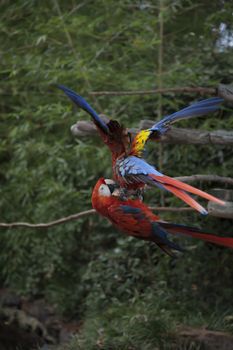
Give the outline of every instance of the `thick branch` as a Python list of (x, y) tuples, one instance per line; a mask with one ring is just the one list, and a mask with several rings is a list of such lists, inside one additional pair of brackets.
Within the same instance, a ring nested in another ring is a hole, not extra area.
[(209, 202), (208, 205), (208, 211), (209, 215), (216, 217), (224, 218), (229, 219), (233, 219), (233, 202), (226, 202), (226, 204), (225, 206), (221, 206), (215, 203), (211, 202)]
[[(159, 141), (163, 143), (176, 144), (194, 144), (198, 145), (209, 144), (233, 145), (233, 131), (218, 130), (216, 131), (207, 131), (191, 129), (177, 128), (172, 127), (165, 133)], [(88, 121), (79, 121), (71, 127), (71, 131), (74, 136), (79, 137), (89, 136), (93, 136), (98, 134), (97, 130), (93, 123)], [(134, 134), (141, 129), (146, 129), (151, 127), (155, 122), (150, 120), (141, 121), (139, 129), (129, 129), (130, 133)]]
[[(207, 144), (214, 144), (233, 145), (233, 131), (218, 130), (214, 131), (208, 131), (191, 129), (177, 128), (171, 127), (166, 133), (166, 134), (161, 137), (160, 142), (172, 144), (200, 144), (198, 145)], [(140, 129), (150, 128), (156, 122), (149, 120), (143, 120), (140, 124)]]
[(226, 201), (226, 205), (225, 206), (221, 206), (215, 203), (211, 202), (208, 203), (208, 210), (209, 214), (218, 217), (230, 219), (233, 219), (233, 190), (219, 189), (215, 189), (211, 191), (212, 194)]
[(226, 100), (226, 101), (233, 102), (233, 85), (231, 84), (227, 85), (223, 84), (219, 84), (218, 89), (218, 95)]
[(161, 139), (161, 142), (172, 144), (194, 144), (199, 145), (210, 144), (229, 145), (233, 145), (233, 131), (217, 130), (212, 132), (210, 131), (204, 131), (192, 129), (171, 128)]

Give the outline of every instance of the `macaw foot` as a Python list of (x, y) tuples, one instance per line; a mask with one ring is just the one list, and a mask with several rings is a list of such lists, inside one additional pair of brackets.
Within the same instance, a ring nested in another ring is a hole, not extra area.
[(120, 188), (119, 191), (119, 196), (122, 201), (125, 201), (129, 199), (129, 198), (134, 199), (138, 199), (142, 201), (143, 201), (143, 191), (142, 189), (132, 190), (128, 190), (125, 188)]
[(120, 188), (119, 192), (119, 196), (120, 200), (125, 201), (129, 198), (128, 192), (126, 188)]
[(143, 193), (144, 193), (143, 189), (137, 189), (134, 194), (134, 197), (142, 201), (143, 201), (144, 197), (143, 199)]

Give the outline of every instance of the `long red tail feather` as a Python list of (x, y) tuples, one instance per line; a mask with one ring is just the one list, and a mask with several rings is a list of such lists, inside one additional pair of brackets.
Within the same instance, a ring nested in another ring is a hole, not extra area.
[(164, 175), (165, 176), (157, 176), (153, 174), (148, 174), (157, 181), (163, 184), (169, 185), (179, 189), (185, 191), (198, 195), (210, 201), (216, 202), (217, 203), (221, 205), (225, 205), (225, 202), (205, 192), (187, 184), (175, 179)]
[(190, 206), (201, 213), (201, 214), (206, 215), (208, 214), (204, 207), (203, 207), (190, 196), (188, 194), (181, 190), (169, 185), (164, 185), (166, 184), (162, 185), (169, 191), (171, 192), (176, 196), (182, 200)]
[(217, 245), (221, 245), (226, 247), (233, 248), (233, 238), (231, 237), (221, 237), (213, 234), (209, 234), (204, 232), (202, 232), (198, 229), (186, 226), (167, 223), (165, 223), (161, 222), (160, 225), (166, 229), (168, 233), (175, 234), (181, 234), (206, 241)]

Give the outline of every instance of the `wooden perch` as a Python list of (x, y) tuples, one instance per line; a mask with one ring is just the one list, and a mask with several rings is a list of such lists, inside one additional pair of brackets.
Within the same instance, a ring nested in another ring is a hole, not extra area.
[(221, 206), (215, 203), (211, 202), (209, 202), (208, 205), (208, 209), (209, 215), (217, 217), (229, 219), (233, 219), (233, 202), (226, 202), (226, 204), (225, 206)]
[[(208, 131), (191, 129), (177, 128), (171, 127), (164, 136), (163, 135), (160, 141), (163, 143), (176, 144), (194, 144), (198, 145), (209, 144), (233, 145), (233, 131), (218, 130), (216, 131)], [(92, 122), (86, 121), (79, 121), (71, 127), (71, 131), (74, 136), (78, 137), (93, 136), (98, 134), (97, 130), (95, 126)], [(144, 129), (149, 128), (156, 122), (149, 120), (142, 120), (139, 129), (128, 129), (129, 133), (135, 134), (140, 129)]]
[(226, 101), (233, 102), (233, 86), (232, 84), (228, 85), (223, 84), (219, 84), (218, 89), (218, 95), (226, 100)]
[[(233, 145), (233, 131), (218, 130), (216, 131), (208, 131), (191, 129), (177, 128), (171, 127), (165, 135), (163, 135), (160, 141), (163, 143), (178, 144), (194, 144), (199, 145), (208, 144), (212, 144)], [(154, 121), (142, 121), (140, 128), (144, 129), (146, 125), (150, 128), (154, 123)]]
[(222, 199), (226, 201), (226, 205), (224, 206), (219, 205), (215, 203), (211, 202), (208, 203), (208, 210), (209, 214), (218, 217), (230, 219), (233, 219), (233, 190), (218, 189), (215, 189), (210, 192), (217, 197)]

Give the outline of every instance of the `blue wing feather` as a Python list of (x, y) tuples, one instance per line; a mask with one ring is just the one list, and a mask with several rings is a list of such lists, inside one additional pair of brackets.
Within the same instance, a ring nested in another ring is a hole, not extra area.
[(145, 220), (146, 217), (145, 216), (142, 210), (139, 208), (128, 205), (120, 205), (120, 209), (122, 210), (124, 214), (128, 214), (133, 215), (133, 218), (134, 216), (136, 220)]
[(74, 103), (82, 109), (86, 111), (94, 120), (95, 124), (101, 128), (105, 133), (108, 133), (109, 131), (108, 127), (105, 123), (99, 116), (95, 111), (87, 102), (84, 98), (76, 93), (72, 90), (68, 88), (63, 85), (58, 85), (58, 88), (62, 90)]
[(160, 133), (161, 134), (165, 133), (167, 130), (169, 125), (179, 120), (186, 118), (190, 118), (206, 114), (212, 112), (216, 111), (219, 109), (220, 105), (224, 100), (221, 98), (217, 97), (213, 97), (213, 98), (206, 99), (193, 104), (181, 110), (170, 115), (166, 116), (160, 121), (155, 124), (150, 128), (151, 132), (155, 132), (156, 131)]
[(176, 196), (201, 213), (205, 215), (207, 214), (207, 211), (186, 192), (189, 192), (198, 195), (207, 199), (216, 201), (216, 198), (212, 197), (210, 199), (210, 195), (191, 186), (174, 179), (166, 176), (161, 173), (152, 166), (148, 164), (145, 160), (134, 156), (130, 156), (125, 159), (118, 160), (116, 163), (116, 171), (118, 175), (122, 177), (127, 184), (140, 182), (142, 183), (159, 187), (161, 189), (171, 192), (176, 195)]
[(116, 164), (118, 168), (120, 175), (123, 177), (130, 175), (144, 175), (153, 174), (157, 176), (163, 176), (163, 174), (158, 171), (144, 160), (135, 156), (129, 156), (123, 160), (119, 160)]
[(184, 249), (182, 248), (177, 244), (169, 240), (168, 237), (167, 233), (158, 223), (154, 222), (152, 224), (152, 232), (154, 236), (157, 241), (157, 243), (164, 245), (172, 249), (174, 249), (180, 251), (184, 251)]
[(129, 214), (137, 214), (141, 213), (141, 209), (139, 208), (133, 207), (129, 205), (120, 205), (120, 207), (124, 213)]

